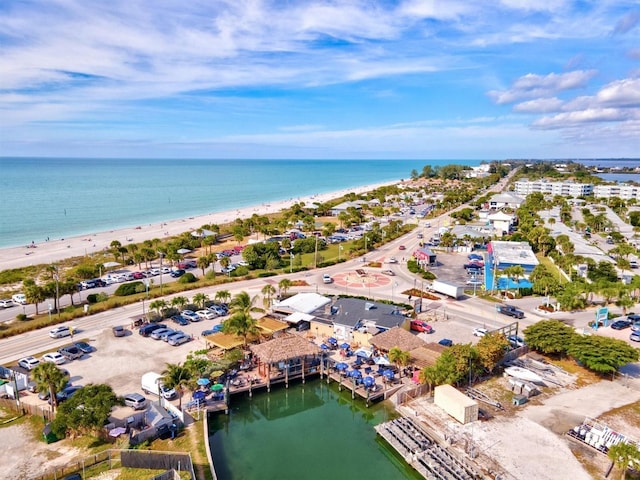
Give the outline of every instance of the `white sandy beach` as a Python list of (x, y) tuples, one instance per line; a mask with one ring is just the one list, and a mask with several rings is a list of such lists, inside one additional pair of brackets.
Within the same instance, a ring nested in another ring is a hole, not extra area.
[(301, 197), (242, 208), (234, 211), (230, 210), (158, 223), (148, 224), (115, 230), (93, 233), (61, 239), (51, 239), (47, 242), (35, 243), (33, 248), (23, 246), (0, 249), (0, 269), (5, 270), (33, 265), (54, 263), (67, 258), (88, 255), (108, 248), (112, 241), (117, 240), (123, 245), (137, 243), (156, 238), (161, 239), (193, 231), (207, 224), (223, 224), (231, 222), (238, 218), (248, 218), (255, 214), (262, 215), (276, 213), (297, 203), (303, 202), (307, 204), (315, 202), (321, 203), (352, 193), (361, 194), (383, 186), (401, 183), (398, 181), (369, 185), (316, 195)]

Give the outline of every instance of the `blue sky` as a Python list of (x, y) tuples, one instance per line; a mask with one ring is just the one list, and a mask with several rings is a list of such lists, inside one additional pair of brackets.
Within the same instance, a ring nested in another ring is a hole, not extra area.
[(89, 156), (93, 157), (474, 159), (640, 157), (640, 3), (636, 0), (450, 0), (364, 1), (156, 0), (7, 0), (0, 2), (0, 156)]

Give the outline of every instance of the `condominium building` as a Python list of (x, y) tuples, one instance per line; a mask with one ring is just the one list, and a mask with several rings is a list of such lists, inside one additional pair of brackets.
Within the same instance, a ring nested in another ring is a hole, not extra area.
[(592, 184), (569, 182), (555, 182), (543, 180), (531, 181), (525, 180), (515, 182), (515, 194), (526, 196), (533, 193), (541, 193), (547, 195), (558, 195), (568, 197), (578, 197), (592, 195), (594, 187)]
[(593, 192), (595, 198), (606, 198), (617, 197), (623, 200), (636, 199), (637, 201), (640, 197), (640, 187), (636, 185), (624, 184), (615, 184), (611, 185), (595, 185)]

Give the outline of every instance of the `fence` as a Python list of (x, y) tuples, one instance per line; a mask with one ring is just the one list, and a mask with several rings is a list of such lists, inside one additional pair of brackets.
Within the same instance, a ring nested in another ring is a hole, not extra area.
[(417, 385), (407, 390), (403, 390), (398, 392), (395, 397), (395, 406), (401, 405), (420, 396), (421, 396), (428, 392), (430, 387), (426, 383), (421, 385)]
[(42, 417), (45, 423), (50, 422), (55, 417), (55, 413), (52, 413), (49, 406), (45, 407), (29, 404), (22, 402), (18, 405), (15, 399), (6, 399), (0, 398), (0, 407), (10, 411), (16, 412), (16, 414), (23, 415), (29, 414), (32, 415)]
[(58, 480), (69, 474), (82, 472), (84, 478), (85, 469), (97, 466), (104, 463), (108, 463), (108, 469), (123, 467), (146, 469), (165, 470), (164, 473), (152, 478), (160, 480), (172, 480), (180, 478), (178, 472), (188, 472), (192, 480), (196, 479), (190, 454), (186, 453), (167, 452), (136, 450), (127, 450), (111, 449), (75, 462), (68, 464), (63, 467), (58, 467), (34, 479), (35, 480)]

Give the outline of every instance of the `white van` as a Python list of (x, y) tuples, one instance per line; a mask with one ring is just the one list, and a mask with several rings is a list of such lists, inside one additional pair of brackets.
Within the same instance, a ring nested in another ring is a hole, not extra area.
[(147, 372), (142, 376), (141, 383), (141, 388), (145, 393), (157, 395), (161, 394), (163, 398), (168, 399), (173, 399), (176, 395), (175, 389), (170, 389), (164, 386), (161, 381), (161, 375), (155, 372)]
[(15, 293), (12, 297), (12, 301), (15, 303), (23, 305), (26, 305), (27, 303), (26, 297), (24, 294), (20, 293), (16, 294)]

